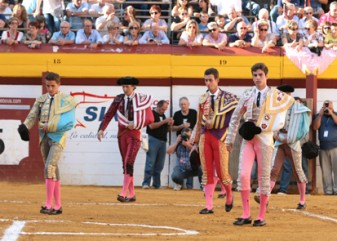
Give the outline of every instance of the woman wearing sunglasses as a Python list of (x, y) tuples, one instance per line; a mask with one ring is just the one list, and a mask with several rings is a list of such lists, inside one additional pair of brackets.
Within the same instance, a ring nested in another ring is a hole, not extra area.
[(270, 48), (274, 48), (276, 46), (277, 38), (274, 34), (270, 33), (268, 33), (269, 26), (268, 22), (261, 20), (263, 21), (260, 21), (257, 27), (254, 31), (254, 35), (252, 39), (252, 44), (250, 44), (254, 47), (258, 47), (262, 48), (262, 53), (263, 53), (267, 52)]
[(314, 11), (312, 7), (305, 7), (303, 13), (304, 14), (303, 18), (300, 19), (298, 23), (299, 27), (299, 32), (303, 34), (305, 33), (305, 29), (304, 31), (305, 26), (305, 22), (311, 19), (315, 20), (318, 23), (319, 20), (313, 16), (314, 12)]
[(103, 38), (103, 43), (106, 44), (117, 45), (122, 44), (124, 40), (123, 36), (120, 35), (120, 28), (118, 23), (114, 22), (109, 22), (107, 26), (108, 34), (104, 35)]
[(207, 25), (209, 32), (210, 33), (206, 35), (203, 41), (203, 46), (207, 46), (216, 48), (220, 50), (222, 50), (226, 47), (227, 41), (227, 36), (225, 33), (221, 33), (219, 28), (216, 22), (211, 22)]
[(1, 39), (1, 41), (3, 44), (12, 45), (19, 44), (22, 39), (24, 35), (23, 33), (18, 31), (18, 29), (19, 19), (15, 17), (11, 17), (8, 22), (9, 28), (7, 31), (3, 31)]
[(305, 22), (305, 28), (304, 41), (304, 45), (308, 47), (309, 48), (311, 52), (315, 53), (319, 56), (320, 56), (324, 46), (324, 39), (323, 35), (319, 32), (317, 30), (318, 26), (317, 22), (312, 19)]
[(189, 46), (187, 47), (196, 46), (201, 46), (202, 44), (203, 35), (201, 34), (199, 29), (198, 24), (195, 20), (189, 20), (186, 25), (185, 31), (181, 34), (180, 39), (178, 45), (183, 46)]
[(298, 51), (301, 51), (303, 46), (303, 36), (300, 32), (299, 34), (299, 27), (297, 23), (294, 21), (292, 20), (288, 22), (288, 28), (287, 26), (288, 32), (283, 34), (282, 39), (282, 43), (284, 47), (289, 47), (294, 48)]
[(146, 20), (142, 26), (142, 30), (147, 31), (147, 30), (151, 30), (151, 27), (153, 23), (157, 23), (162, 31), (167, 32), (168, 28), (168, 26), (165, 20), (160, 18), (161, 16), (161, 9), (159, 5), (152, 5), (149, 11), (151, 18)]
[(331, 31), (325, 38), (325, 47), (328, 49), (332, 49), (336, 51), (337, 51), (337, 23), (332, 23), (331, 26)]
[(131, 46), (137, 45), (140, 43), (138, 42), (141, 37), (140, 34), (140, 26), (138, 22), (134, 22), (129, 24), (129, 32), (124, 38), (124, 44), (129, 45), (133, 45)]

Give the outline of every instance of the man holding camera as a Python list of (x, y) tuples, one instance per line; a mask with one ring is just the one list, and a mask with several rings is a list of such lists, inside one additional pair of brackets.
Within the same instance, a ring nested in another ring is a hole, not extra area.
[(337, 114), (334, 110), (332, 101), (326, 100), (323, 105), (319, 113), (315, 118), (313, 128), (319, 132), (320, 150), (320, 162), (322, 170), (323, 186), (325, 195), (337, 195)]
[(193, 146), (190, 141), (190, 138), (192, 134), (192, 129), (188, 128), (184, 128), (178, 136), (175, 143), (169, 146), (166, 153), (170, 155), (176, 152), (177, 162), (175, 167), (171, 176), (173, 181), (178, 185), (182, 186), (185, 178), (196, 176), (198, 175), (198, 165), (199, 167), (198, 158), (198, 153), (195, 151), (191, 152)]

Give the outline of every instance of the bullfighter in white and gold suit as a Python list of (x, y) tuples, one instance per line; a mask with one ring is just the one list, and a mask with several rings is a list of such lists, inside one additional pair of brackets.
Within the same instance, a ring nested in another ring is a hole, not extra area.
[(277, 131), (283, 127), (285, 120), (286, 111), (294, 102), (293, 98), (278, 90), (267, 86), (267, 81), (268, 69), (266, 65), (262, 63), (257, 63), (251, 69), (255, 86), (245, 91), (238, 104), (232, 116), (228, 131), (227, 137), (225, 142), (227, 146), (228, 151), (232, 151), (235, 137), (239, 127), (240, 119), (243, 117), (246, 122), (242, 126), (239, 131), (244, 139), (241, 145), (239, 160), (239, 168), (238, 189), (240, 192), (242, 201), (243, 213), (241, 217), (235, 220), (234, 225), (252, 224), (252, 220), (250, 214), (250, 206), (249, 202), (250, 192), (250, 176), (253, 163), (256, 157), (258, 164), (258, 178), (260, 190), (260, 208), (258, 216), (254, 222), (253, 226), (262, 226), (266, 224), (265, 219), (266, 206), (270, 189), (270, 170), (274, 143), (273, 138), (273, 131)]

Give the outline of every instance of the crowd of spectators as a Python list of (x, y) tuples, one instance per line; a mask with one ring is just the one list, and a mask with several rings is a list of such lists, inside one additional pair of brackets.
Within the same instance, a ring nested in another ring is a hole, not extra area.
[(307, 47), (315, 53), (320, 54), (322, 48), (336, 49), (337, 43), (335, 28), (337, 21), (337, 1), (326, 1), (328, 9), (316, 0), (307, 1), (299, 0), (277, 0), (274, 5), (270, 5), (270, 1), (261, 1), (257, 2), (242, 0), (178, 0), (174, 1), (166, 0), (155, 2), (151, 5), (147, 3), (141, 4), (123, 0), (74, 0), (70, 1), (58, 0), (0, 0), (0, 25), (1, 43), (10, 45), (22, 43), (32, 47), (38, 47), (40, 43), (50, 43), (60, 45), (77, 43), (81, 44), (88, 43), (92, 48), (102, 44), (126, 44), (130, 45), (147, 44), (173, 44), (191, 47), (204, 45), (214, 47), (220, 50), (227, 46), (232, 47), (243, 48), (251, 46), (261, 48), (261, 52), (266, 52), (271, 48), (285, 44), (300, 51), (302, 47)]

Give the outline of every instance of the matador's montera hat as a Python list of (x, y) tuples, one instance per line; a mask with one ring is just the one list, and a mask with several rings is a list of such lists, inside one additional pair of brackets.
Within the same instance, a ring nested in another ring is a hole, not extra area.
[(261, 128), (256, 126), (253, 122), (248, 121), (244, 123), (240, 126), (239, 133), (245, 140), (252, 140), (256, 134), (260, 134), (261, 132)]
[(294, 88), (291, 86), (287, 84), (283, 84), (285, 85), (281, 85), (276, 88), (281, 91), (286, 93), (290, 93), (294, 92)]
[(117, 80), (117, 85), (137, 85), (139, 84), (139, 80), (137, 78), (129, 76), (125, 76), (127, 77), (123, 77)]

